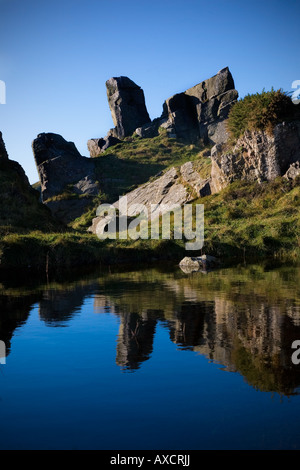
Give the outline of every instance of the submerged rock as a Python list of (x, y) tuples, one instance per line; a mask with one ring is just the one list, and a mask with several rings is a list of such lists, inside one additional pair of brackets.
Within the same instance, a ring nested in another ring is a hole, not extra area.
[(207, 269), (211, 269), (215, 267), (220, 265), (220, 260), (212, 256), (205, 254), (197, 257), (187, 257), (183, 258), (179, 264), (179, 266), (185, 273), (189, 273), (196, 272), (203, 270), (206, 271)]

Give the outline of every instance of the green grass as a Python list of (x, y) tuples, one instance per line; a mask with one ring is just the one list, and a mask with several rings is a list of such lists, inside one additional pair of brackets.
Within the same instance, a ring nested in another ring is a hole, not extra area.
[(300, 190), (299, 181), (290, 182), (282, 178), (279, 178), (273, 182), (260, 184), (256, 183), (235, 182), (218, 194), (197, 200), (205, 206), (205, 245), (207, 251), (218, 256), (251, 257), (270, 257), (284, 259), (299, 259), (300, 245)]
[(188, 161), (198, 160), (204, 148), (202, 145), (187, 145), (175, 139), (170, 139), (167, 135), (166, 131), (162, 129), (159, 135), (153, 138), (143, 139), (137, 136), (128, 137), (121, 143), (109, 148), (102, 154), (94, 159), (96, 164), (97, 178), (107, 198), (107, 202), (115, 202), (119, 196), (124, 194), (146, 182), (160, 172), (174, 166), (178, 166), (183, 164)]
[[(248, 262), (259, 261), (263, 259), (276, 259), (282, 261), (300, 261), (300, 190), (299, 181), (291, 182), (280, 178), (272, 183), (258, 184), (235, 183), (225, 189), (220, 193), (196, 200), (191, 204), (202, 203), (205, 209), (205, 242), (202, 252), (220, 257), (225, 264), (229, 264), (244, 260)], [(39, 230), (29, 233), (12, 233), (2, 236), (0, 242), (0, 267), (17, 268), (31, 266), (41, 270), (59, 268), (68, 268), (81, 265), (149, 262), (161, 259), (168, 259), (177, 264), (183, 256), (199, 256), (200, 252), (186, 252), (184, 246), (185, 240), (99, 240), (96, 236), (78, 231), (71, 231), (64, 233), (44, 233)]]

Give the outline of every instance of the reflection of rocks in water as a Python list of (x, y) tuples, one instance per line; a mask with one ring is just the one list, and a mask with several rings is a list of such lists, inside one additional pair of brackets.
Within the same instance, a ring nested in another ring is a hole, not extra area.
[(124, 370), (134, 371), (151, 356), (157, 320), (162, 321), (164, 326), (169, 328), (171, 340), (182, 349), (190, 349), (224, 366), (227, 370), (240, 372), (249, 384), (262, 390), (288, 394), (294, 393), (300, 383), (300, 366), (293, 365), (291, 359), (293, 351), (291, 347), (294, 340), (300, 340), (300, 323), (299, 286), (300, 272), (295, 269), (265, 272), (260, 268), (225, 270), (205, 276), (186, 276), (159, 272), (152, 270), (142, 272), (111, 274), (85, 284), (66, 284), (55, 290), (47, 289), (39, 292), (34, 296), (25, 295), (19, 298), (17, 292), (11, 296), (0, 296), (0, 340), (4, 340), (8, 350), (14, 329), (26, 321), (32, 303), (40, 300), (40, 317), (48, 325), (64, 326), (81, 307), (86, 297), (93, 295), (95, 313), (108, 312), (120, 317), (120, 329), (118, 337), (116, 362)]
[[(204, 355), (209, 359), (222, 365), (229, 371), (238, 371), (244, 376), (248, 383), (262, 390), (291, 394), (300, 385), (299, 368), (291, 363), (291, 345), (294, 339), (300, 339), (298, 296), (287, 295), (291, 290), (290, 279), (283, 279), (280, 271), (266, 272), (253, 270), (234, 270), (231, 278), (231, 271), (204, 277), (194, 276), (176, 279), (173, 275), (162, 274), (160, 278), (152, 276), (139, 278), (137, 273), (122, 279), (122, 284), (118, 284), (117, 275), (110, 284), (109, 278), (105, 280), (105, 295), (97, 300), (99, 310), (108, 308), (121, 318), (121, 323), (117, 349), (117, 364), (126, 369), (134, 370), (146, 359), (150, 357), (155, 326), (155, 318), (162, 320), (169, 329), (171, 340), (182, 349), (189, 349)], [(143, 322), (138, 314), (129, 314), (128, 312), (146, 312)], [(160, 289), (157, 289), (157, 280), (160, 279)], [(150, 315), (151, 311), (156, 312), (156, 316)], [(279, 288), (274, 289), (277, 282)]]
[(114, 314), (116, 313), (115, 307), (113, 303), (111, 302), (110, 298), (104, 295), (95, 294), (94, 299), (94, 313), (99, 313), (108, 312)]
[(10, 351), (11, 343), (11, 339), (16, 328), (20, 327), (26, 323), (30, 310), (32, 306), (37, 300), (37, 296), (15, 297), (0, 295), (0, 340), (5, 342), (6, 350), (6, 354), (8, 355)]
[(66, 322), (71, 320), (75, 313), (79, 311), (86, 297), (92, 294), (96, 286), (94, 283), (86, 286), (74, 286), (69, 290), (44, 290), (40, 303), (39, 314), (41, 319), (43, 319), (48, 326), (65, 326)]
[(139, 369), (141, 363), (149, 358), (153, 349), (153, 342), (156, 324), (157, 321), (154, 315), (146, 313), (140, 315), (136, 313), (124, 313), (120, 314), (121, 321), (117, 344), (117, 352), (116, 363), (124, 369), (131, 370)]
[(174, 321), (169, 322), (171, 340), (182, 347), (182, 349), (193, 349), (193, 347), (203, 343), (203, 339), (206, 316), (214, 316), (214, 307), (213, 303), (201, 302), (184, 302), (174, 313)]
[(291, 344), (296, 339), (300, 339), (300, 327), (294, 325), (292, 320), (281, 312), (280, 306), (269, 306), (263, 303), (251, 305), (241, 305), (225, 300), (216, 298), (214, 305), (204, 302), (196, 304), (184, 304), (174, 320), (174, 323), (170, 325), (171, 337), (174, 342), (186, 348), (190, 347), (194, 350), (214, 361), (223, 365), (230, 371), (240, 371), (250, 384), (262, 390), (291, 394), (300, 384), (299, 368), (291, 363)]

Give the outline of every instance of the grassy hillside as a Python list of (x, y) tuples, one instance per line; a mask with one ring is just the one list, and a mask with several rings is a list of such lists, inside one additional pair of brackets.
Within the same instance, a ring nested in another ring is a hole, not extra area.
[(205, 178), (210, 175), (210, 160), (202, 156), (203, 152), (207, 151), (207, 147), (200, 145), (187, 145), (182, 142), (169, 138), (165, 130), (162, 127), (159, 136), (153, 138), (143, 139), (136, 136), (128, 137), (121, 143), (109, 148), (98, 157), (94, 158), (96, 166), (97, 178), (102, 189), (101, 193), (91, 206), (88, 211), (70, 225), (73, 229), (84, 230), (90, 225), (93, 217), (95, 217), (95, 209), (101, 202), (112, 203), (118, 200), (119, 196), (125, 194), (140, 185), (154, 178), (157, 174), (174, 166), (179, 166), (188, 161), (197, 161), (197, 168), (200, 174)]
[[(207, 156), (207, 147), (191, 145), (167, 137), (163, 129), (158, 137), (151, 139), (142, 139), (137, 136), (128, 137), (121, 143), (112, 147), (95, 159), (97, 175), (102, 191), (83, 215), (64, 228), (54, 221), (46, 207), (39, 204), (39, 192), (28, 187), (28, 181), (21, 167), (15, 162), (0, 161), (0, 193), (1, 197), (0, 216), (0, 267), (18, 268), (31, 266), (44, 271), (54, 268), (96, 263), (108, 264), (112, 263), (148, 261), (155, 259), (170, 259), (177, 263), (182, 256), (200, 254), (185, 251), (185, 240), (111, 240), (101, 241), (86, 231), (96, 213), (97, 206), (102, 202), (115, 202), (119, 196), (150, 180), (159, 173), (173, 166), (179, 166), (188, 161), (193, 161), (201, 176), (205, 178), (210, 175), (210, 160)], [(224, 262), (251, 261), (266, 258), (295, 261), (300, 259), (300, 183), (299, 178), (292, 182), (279, 178), (271, 183), (255, 183), (235, 182), (218, 194), (195, 200), (191, 204), (204, 204), (205, 216), (205, 243), (202, 251), (222, 258)], [(287, 116), (286, 109), (290, 106), (281, 92), (272, 92), (248, 96), (233, 107), (228, 121), (232, 138), (236, 138), (244, 129), (267, 128)], [(278, 112), (278, 101), (283, 100), (287, 107)]]
[(300, 251), (300, 178), (292, 182), (283, 178), (279, 178), (273, 182), (260, 184), (256, 183), (251, 184), (243, 182), (237, 182), (232, 184), (219, 193), (199, 200), (205, 207), (205, 246), (209, 252), (222, 256), (242, 256), (246, 258), (253, 257), (267, 256), (281, 258), (298, 259)]
[(49, 210), (39, 202), (39, 193), (30, 186), (24, 171), (18, 163), (10, 160), (0, 160), (0, 235), (4, 235), (9, 233), (28, 232), (32, 230), (40, 230), (46, 232), (60, 229), (61, 227), (53, 218)]

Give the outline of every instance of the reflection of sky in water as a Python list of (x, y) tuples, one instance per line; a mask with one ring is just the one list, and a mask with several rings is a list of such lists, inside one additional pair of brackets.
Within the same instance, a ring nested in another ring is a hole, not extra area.
[(300, 337), (299, 268), (287, 268), (266, 272), (261, 267), (225, 270), (204, 275), (185, 275), (177, 271), (173, 274), (154, 270), (105, 275), (71, 284), (39, 286), (31, 291), (7, 287), (1, 293), (0, 337), (7, 345), (7, 362), (0, 370), (0, 448), (192, 449), (227, 448), (299, 448), (298, 421), (300, 414), (300, 399), (297, 393), (300, 383), (300, 367), (291, 363), (291, 343)]

